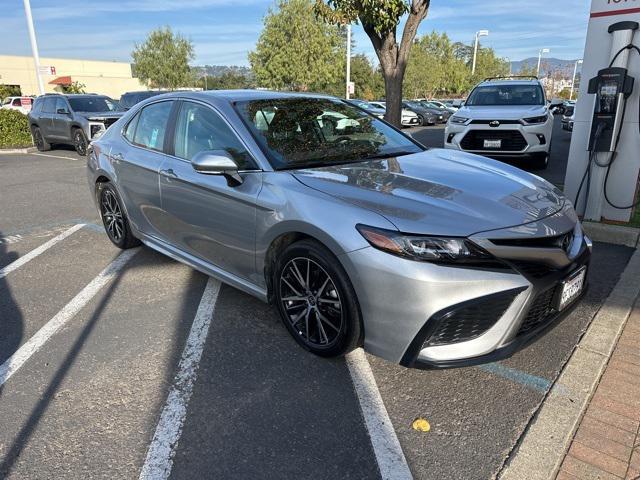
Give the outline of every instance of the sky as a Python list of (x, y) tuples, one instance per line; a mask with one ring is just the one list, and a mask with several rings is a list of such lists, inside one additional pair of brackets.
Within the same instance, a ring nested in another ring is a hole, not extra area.
[[(136, 42), (141, 43), (150, 30), (167, 24), (194, 42), (196, 57), (194, 65), (248, 65), (247, 55), (253, 48), (261, 30), (263, 18), (275, 0), (31, 0), (32, 12), (41, 56), (102, 60), (131, 61), (130, 54)], [(581, 58), (585, 41), (590, 1), (584, 0), (432, 0), (429, 14), (418, 31), (419, 35), (432, 31), (447, 32), (453, 40), (471, 43), (477, 30), (488, 29), (491, 35), (481, 40), (484, 46), (494, 47), (498, 55), (514, 61), (537, 56), (540, 48), (551, 48), (549, 56), (568, 60)], [(3, 0), (3, 18), (0, 31), (0, 54), (30, 55), (31, 51), (22, 0)], [(357, 25), (354, 29), (355, 52), (375, 56), (367, 36)]]

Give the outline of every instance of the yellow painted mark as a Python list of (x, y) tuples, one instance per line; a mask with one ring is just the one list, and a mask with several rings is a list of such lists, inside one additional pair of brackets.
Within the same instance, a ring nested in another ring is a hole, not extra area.
[(418, 418), (413, 421), (412, 426), (414, 430), (424, 432), (429, 432), (431, 427), (430, 428), (430, 424), (426, 419), (422, 418)]

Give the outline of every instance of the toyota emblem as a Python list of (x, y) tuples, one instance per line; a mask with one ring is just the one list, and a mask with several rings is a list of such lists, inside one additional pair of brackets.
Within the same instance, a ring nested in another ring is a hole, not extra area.
[(488, 124), (492, 127), (498, 127), (500, 126), (500, 122), (496, 120), (492, 121)]

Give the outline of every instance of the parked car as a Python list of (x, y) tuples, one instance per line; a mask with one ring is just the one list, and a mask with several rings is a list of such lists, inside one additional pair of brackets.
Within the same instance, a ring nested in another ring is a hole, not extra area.
[[(388, 124), (344, 101), (323, 96), (261, 91), (211, 91), (167, 94), (137, 104), (91, 145), (87, 161), (89, 186), (109, 239), (121, 249), (142, 243), (275, 306), (287, 331), (304, 349), (324, 357), (342, 355), (361, 345), (372, 354), (411, 367), (453, 367), (494, 361), (508, 356), (552, 327), (583, 294), (591, 247), (571, 204), (556, 187), (538, 177), (493, 160), (471, 154), (424, 147)], [(344, 127), (335, 127), (334, 117), (347, 118)], [(237, 335), (251, 335), (251, 329), (241, 329)]]
[(445, 105), (446, 105), (450, 108), (459, 109), (463, 107), (465, 101), (461, 99), (450, 99), (444, 101)]
[(165, 91), (149, 90), (147, 91), (141, 91), (127, 92), (121, 95), (119, 102), (120, 108), (124, 111), (128, 110), (136, 104), (151, 97), (159, 95), (167, 92)]
[(379, 118), (383, 118), (386, 112), (386, 108), (382, 108), (378, 106), (374, 105), (369, 102), (363, 100), (355, 99), (351, 99), (347, 101), (358, 107), (362, 108), (366, 110), (373, 115)]
[(444, 117), (440, 121), (439, 119), (439, 123), (446, 123), (451, 115), (452, 113), (446, 108), (434, 102), (425, 100), (415, 100), (423, 106), (429, 109), (440, 116)]
[[(417, 114), (407, 109), (403, 108), (401, 112), (401, 125), (406, 127), (419, 126), (420, 122), (419, 118)], [(386, 103), (381, 101), (372, 101), (374, 102), (369, 102), (371, 105), (376, 106), (385, 110), (386, 113)]]
[[(446, 104), (440, 101), (436, 100), (425, 100), (437, 107), (446, 110), (452, 114), (456, 112), (459, 108), (450, 105), (446, 105)], [(421, 101), (425, 101), (424, 99)]]
[(562, 117), (561, 122), (562, 128), (565, 130), (572, 131), (575, 117), (575, 106), (565, 106), (565, 112)]
[(498, 158), (517, 157), (527, 160), (533, 169), (544, 169), (548, 165), (554, 120), (545, 99), (544, 90), (539, 80), (534, 77), (530, 79), (488, 79), (478, 84), (472, 91), (463, 107), (448, 120), (444, 138), (445, 148), (462, 150)]
[(427, 108), (418, 102), (410, 101), (403, 101), (402, 104), (403, 108), (411, 111), (418, 115), (419, 121), (421, 126), (431, 125), (435, 125), (435, 124), (443, 121), (443, 116), (441, 112), (434, 109)]
[(558, 105), (555, 101), (556, 106), (551, 107), (553, 113), (556, 114), (565, 115), (568, 110), (571, 109), (575, 108), (576, 103), (577, 102), (568, 100), (563, 102), (559, 104)]
[(32, 107), (33, 101), (33, 97), (23, 96), (11, 96), (4, 99), (0, 108), (6, 109), (10, 109), (18, 111), (26, 115), (30, 112)]
[(52, 144), (66, 144), (73, 145), (79, 155), (86, 155), (88, 143), (103, 133), (122, 116), (123, 112), (119, 110), (118, 103), (106, 96), (91, 94), (47, 94), (36, 98), (32, 109), (28, 116), (34, 143), (39, 151), (45, 151), (50, 149)]

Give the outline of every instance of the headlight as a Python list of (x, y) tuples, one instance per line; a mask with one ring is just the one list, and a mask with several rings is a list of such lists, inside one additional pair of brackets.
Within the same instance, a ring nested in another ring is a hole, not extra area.
[(453, 116), (450, 118), (450, 122), (454, 124), (464, 124), (470, 119), (466, 118), (457, 116)]
[(488, 253), (465, 238), (421, 236), (407, 235), (401, 233), (358, 224), (356, 227), (360, 234), (374, 247), (392, 254), (419, 261), (442, 263), (497, 263), (497, 260)]
[(541, 116), (526, 118), (522, 120), (527, 124), (541, 124), (546, 123), (548, 119), (548, 115), (544, 114), (546, 115)]

